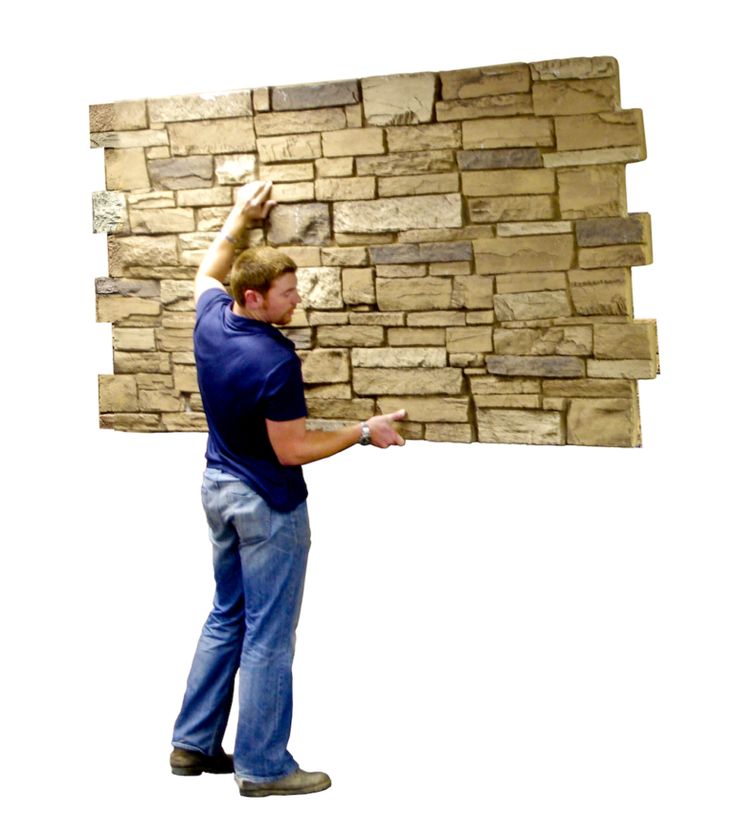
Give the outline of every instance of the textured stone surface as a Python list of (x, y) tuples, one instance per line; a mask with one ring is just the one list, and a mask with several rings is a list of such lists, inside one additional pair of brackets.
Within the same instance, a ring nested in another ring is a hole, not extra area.
[(219, 154), (256, 150), (255, 137), (252, 118), (236, 118), (234, 119), (219, 119), (194, 122), (177, 122), (169, 125), (170, 142), (172, 155), (177, 156), (208, 154)]
[(482, 96), (527, 92), (530, 87), (530, 70), (526, 64), (518, 63), (469, 69), (441, 73), (442, 99), (470, 98)]
[(451, 299), (452, 288), (451, 281), (440, 277), (422, 277), (418, 278), (406, 278), (376, 279), (376, 291), (379, 310), (422, 310), (443, 309), (449, 307)]
[(584, 361), (576, 357), (533, 357), (511, 356), (487, 357), (486, 363), (489, 374), (499, 375), (535, 377), (579, 377), (584, 375)]
[(637, 402), (634, 398), (591, 398), (571, 400), (567, 414), (567, 444), (579, 445), (627, 447), (640, 446), (640, 431)]
[(550, 147), (554, 145), (554, 126), (551, 119), (526, 116), (512, 118), (482, 119), (463, 122), (463, 148), (470, 149), (516, 148), (531, 147)]
[(587, 356), (592, 354), (593, 329), (590, 327), (576, 326), (566, 327), (534, 328), (496, 328), (495, 333), (494, 345), (496, 354), (523, 355), (564, 355)]
[(574, 240), (572, 235), (541, 235), (475, 241), (476, 265), (479, 272), (485, 274), (541, 270), (561, 270), (570, 268), (573, 264), (574, 250)]
[(431, 122), (435, 98), (436, 78), (431, 72), (411, 74), (372, 77), (362, 81), (363, 104), (366, 121), (372, 125), (401, 125)]
[(479, 440), (483, 442), (498, 443), (549, 444), (555, 445), (564, 443), (560, 414), (555, 412), (513, 409), (478, 409), (477, 422)]
[(462, 382), (462, 372), (457, 369), (442, 368), (438, 369), (402, 369), (388, 370), (364, 368), (358, 368), (353, 370), (353, 386), (356, 392), (363, 395), (399, 394), (403, 395), (444, 394), (456, 395), (460, 393)]
[(443, 348), (401, 347), (393, 347), (389, 348), (354, 348), (351, 353), (352, 367), (385, 368), (440, 368), (446, 366), (446, 352)]
[(357, 80), (283, 86), (273, 88), (271, 92), (272, 107), (274, 111), (301, 110), (315, 108), (332, 107), (340, 105), (351, 105), (360, 100)]
[(255, 116), (255, 129), (258, 136), (273, 136), (324, 131), (338, 131), (346, 127), (346, 118), (343, 110), (335, 108), (326, 108), (293, 113), (263, 113)]
[(182, 95), (148, 100), (148, 107), (149, 118), (152, 123), (218, 119), (222, 118), (248, 116), (252, 114), (251, 92), (246, 90), (232, 92), (195, 95)]
[(90, 106), (89, 113), (90, 133), (144, 129), (148, 125), (145, 100), (136, 101), (109, 103)]
[(195, 156), (190, 158), (153, 160), (148, 163), (152, 183), (155, 188), (175, 190), (203, 188), (212, 186), (213, 168), (213, 159), (209, 156)]
[(297, 273), (298, 283), (298, 292), (302, 299), (302, 304), (305, 309), (313, 308), (320, 309), (330, 309), (342, 307), (340, 280), (340, 269), (334, 267), (300, 268)]
[(122, 192), (101, 191), (93, 193), (93, 232), (98, 233), (103, 232), (107, 233), (124, 232), (127, 226), (127, 214), (125, 196)]
[(386, 230), (395, 231), (405, 229), (448, 228), (461, 226), (461, 198), (457, 195), (440, 195), (397, 198), (388, 198), (369, 201), (357, 201), (337, 202), (334, 207), (334, 227), (336, 232), (378, 232)]
[(144, 149), (140, 148), (130, 148), (128, 149), (105, 149), (104, 155), (105, 165), (105, 183), (108, 191), (122, 190), (147, 189), (150, 184)]
[(285, 244), (301, 244), (318, 245), (328, 243), (331, 237), (329, 207), (325, 203), (306, 203), (287, 206), (277, 206), (270, 212), (267, 236), (269, 244), (275, 246)]

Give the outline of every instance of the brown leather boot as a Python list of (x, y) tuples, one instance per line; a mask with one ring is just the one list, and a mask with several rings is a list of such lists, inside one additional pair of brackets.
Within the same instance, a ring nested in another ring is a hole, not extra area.
[(331, 787), (331, 781), (328, 775), (322, 772), (307, 772), (297, 769), (296, 771), (278, 780), (265, 783), (260, 783), (237, 779), (241, 796), (254, 797), (262, 797), (272, 795), (292, 795), (313, 793), (322, 791)]
[(221, 751), (211, 757), (195, 751), (179, 748), (174, 748), (170, 756), (170, 764), (173, 774), (184, 776), (197, 776), (203, 773), (225, 774), (234, 773), (232, 756)]

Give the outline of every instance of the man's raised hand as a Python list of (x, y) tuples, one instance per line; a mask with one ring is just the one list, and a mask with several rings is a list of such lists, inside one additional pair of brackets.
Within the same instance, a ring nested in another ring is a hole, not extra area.
[(250, 220), (258, 220), (266, 218), (271, 209), (276, 205), (275, 201), (268, 199), (272, 185), (272, 181), (254, 181), (243, 185), (236, 193), (236, 205), (244, 216)]

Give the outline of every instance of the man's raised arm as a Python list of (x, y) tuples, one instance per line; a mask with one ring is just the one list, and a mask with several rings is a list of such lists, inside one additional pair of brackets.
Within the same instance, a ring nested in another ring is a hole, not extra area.
[(241, 235), (248, 227), (251, 220), (264, 219), (276, 202), (268, 199), (272, 183), (268, 181), (255, 181), (242, 186), (237, 192), (236, 201), (219, 234), (210, 246), (198, 270), (195, 280), (194, 293), (195, 303), (206, 290), (214, 288), (224, 289), (223, 281), (227, 276), (233, 264), (235, 252), (235, 245)]

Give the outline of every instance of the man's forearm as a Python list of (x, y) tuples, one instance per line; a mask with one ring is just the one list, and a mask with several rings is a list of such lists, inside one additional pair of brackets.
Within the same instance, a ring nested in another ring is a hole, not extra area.
[(210, 246), (199, 268), (199, 274), (223, 281), (228, 275), (233, 263), (235, 251), (235, 243), (248, 226), (247, 218), (242, 212), (240, 208), (236, 206), (230, 212), (219, 234)]
[(361, 434), (360, 423), (352, 426), (330, 431), (316, 430), (306, 430), (296, 443), (291, 444), (281, 460), (282, 464), (289, 466), (299, 466), (329, 457), (354, 445), (360, 440)]

